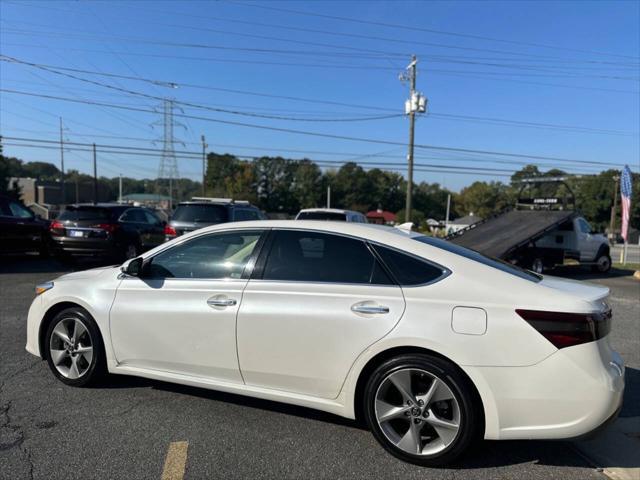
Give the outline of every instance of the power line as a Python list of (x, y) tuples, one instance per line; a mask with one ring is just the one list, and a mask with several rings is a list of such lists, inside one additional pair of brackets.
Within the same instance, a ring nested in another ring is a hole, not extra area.
[[(155, 58), (188, 60), (250, 65), (254, 66), (267, 65), (272, 66), (320, 68), (350, 69), (376, 71), (398, 70), (394, 67), (377, 66), (369, 65), (320, 64), (293, 62), (279, 62), (256, 60), (244, 60), (236, 58), (231, 59), (225, 58), (202, 57), (178, 55), (143, 53), (127, 51), (119, 52), (112, 52), (103, 50), (72, 47), (62, 47), (35, 45), (17, 43), (3, 42), (3, 46), (12, 46), (34, 48), (45, 48), (49, 50), (79, 51), (93, 53), (116, 53), (122, 55), (126, 55)], [(559, 88), (564, 88), (594, 91), (600, 91), (616, 93), (637, 95), (639, 92), (635, 90), (624, 90), (612, 88), (594, 87), (524, 80), (510, 78), (482, 77), (483, 72), (436, 70), (431, 69), (430, 74), (496, 81)]]
[(505, 39), (501, 39), (485, 36), (446, 31), (413, 26), (404, 24), (403, 25), (391, 23), (367, 20), (356, 18), (346, 17), (289, 9), (262, 4), (254, 4), (243, 2), (235, 1), (234, 4), (250, 7), (289, 13), (300, 15), (316, 17), (342, 21), (354, 23), (371, 25), (430, 33), (466, 38), (477, 40), (482, 40), (534, 47), (573, 52), (632, 59), (637, 60), (637, 57), (611, 53), (585, 50), (534, 43)]
[[(442, 113), (431, 113), (430, 117), (446, 119), (458, 119), (462, 120), (523, 127), (548, 128), (588, 133), (616, 135), (635, 135), (635, 133), (585, 127), (532, 122), (485, 117), (458, 115)], [(29, 62), (1, 54), (0, 60), (22, 64), (41, 69), (45, 71), (114, 90), (130, 95), (141, 96), (155, 100), (160, 100), (164, 98), (110, 85), (63, 72), (57, 70), (63, 70), (114, 77), (114, 76), (151, 82), (161, 82), (151, 80), (105, 73), (61, 67), (56, 67)], [(404, 114), (394, 114), (375, 116), (365, 116), (353, 118), (305, 118), (270, 115), (232, 110), (186, 102), (177, 102), (185, 106), (223, 113), (269, 119), (293, 121), (318, 122), (346, 122), (378, 120), (402, 117)], [(319, 101), (294, 97), (284, 97), (286, 98), (317, 103), (324, 103), (339, 104), (340, 102)], [(253, 92), (242, 92), (245, 93), (264, 96), (266, 94), (260, 94)], [(364, 106), (359, 105), (360, 108), (378, 108), (380, 107)], [(357, 106), (353, 104), (345, 104), (343, 105)]]

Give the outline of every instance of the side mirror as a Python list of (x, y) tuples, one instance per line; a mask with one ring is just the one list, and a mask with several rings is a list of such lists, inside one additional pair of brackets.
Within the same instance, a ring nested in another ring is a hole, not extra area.
[(141, 275), (142, 271), (143, 261), (143, 257), (138, 257), (131, 259), (124, 263), (121, 267), (121, 271), (126, 274), (131, 276), (138, 277)]

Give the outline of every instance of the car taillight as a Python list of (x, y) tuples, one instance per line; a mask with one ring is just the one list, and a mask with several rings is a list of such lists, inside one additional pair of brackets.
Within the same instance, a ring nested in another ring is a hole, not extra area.
[(64, 234), (64, 230), (65, 228), (63, 223), (59, 221), (55, 220), (50, 223), (49, 230), (51, 235), (56, 236), (63, 236)]
[(176, 232), (175, 228), (169, 225), (165, 225), (164, 230), (164, 234), (168, 236), (177, 236), (177, 232)]
[(555, 346), (559, 349), (595, 341), (605, 337), (611, 330), (611, 310), (581, 314), (577, 313), (555, 312), (517, 309), (516, 313), (526, 321)]
[(112, 233), (119, 228), (119, 224), (103, 223), (99, 224), (97, 224), (92, 226), (91, 228), (94, 228), (103, 230), (109, 233)]

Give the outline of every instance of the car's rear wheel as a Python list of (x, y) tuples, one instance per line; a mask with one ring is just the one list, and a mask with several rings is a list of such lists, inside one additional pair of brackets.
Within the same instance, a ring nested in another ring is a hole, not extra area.
[(45, 346), (48, 365), (56, 377), (65, 384), (73, 386), (83, 386), (97, 380), (106, 370), (106, 362), (101, 335), (95, 322), (85, 310), (80, 308), (69, 308), (57, 314), (47, 329)]
[(480, 418), (477, 412), (480, 406), (474, 404), (474, 395), (468, 381), (454, 365), (442, 359), (426, 355), (403, 355), (385, 362), (376, 369), (367, 382), (364, 395), (366, 420), (375, 437), (386, 450), (402, 460), (425, 466), (438, 466), (450, 463), (462, 454), (476, 436)]

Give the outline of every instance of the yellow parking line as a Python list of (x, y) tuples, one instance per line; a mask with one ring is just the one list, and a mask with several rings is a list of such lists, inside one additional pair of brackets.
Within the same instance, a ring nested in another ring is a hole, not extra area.
[(183, 480), (185, 471), (187, 457), (188, 441), (179, 441), (177, 442), (170, 442), (167, 453), (161, 478), (161, 480)]

